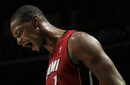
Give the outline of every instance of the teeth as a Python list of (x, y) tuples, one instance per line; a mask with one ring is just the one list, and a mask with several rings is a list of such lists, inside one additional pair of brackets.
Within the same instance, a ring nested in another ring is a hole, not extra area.
[(24, 44), (22, 45), (25, 47), (31, 47), (27, 44), (31, 43), (29, 41)]

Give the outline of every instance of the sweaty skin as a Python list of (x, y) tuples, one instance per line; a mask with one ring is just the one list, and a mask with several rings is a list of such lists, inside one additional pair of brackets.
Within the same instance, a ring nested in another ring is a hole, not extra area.
[[(107, 55), (102, 48), (102, 47), (98, 40), (96, 39), (92, 36), (84, 32), (77, 32), (75, 33), (70, 37), (68, 47), (69, 52), (71, 60), (76, 64), (80, 61), (83, 62), (84, 65), (91, 70), (102, 84), (103, 85), (125, 85), (125, 83), (122, 77), (111, 60)], [(79, 43), (76, 43), (77, 42)]]
[[(81, 61), (86, 67), (86, 68), (90, 69), (102, 85), (126, 85), (126, 84), (120, 73), (119, 73), (111, 59), (108, 56), (104, 51), (100, 43), (97, 39), (90, 35), (84, 32), (80, 32), (78, 31), (71, 35), (70, 39), (69, 37), (68, 46), (68, 54), (71, 61), (75, 64), (80, 64)], [(12, 34), (16, 39), (18, 44), (24, 46), (24, 47), (28, 47), (32, 49), (34, 51), (40, 52), (43, 47), (44, 47), (49, 51), (52, 53), (57, 43), (66, 30), (61, 29), (54, 26), (50, 24), (47, 20), (43, 19), (43, 20), (38, 15), (34, 15), (29, 22), (22, 22), (18, 19), (17, 18), (10, 23), (10, 26)]]

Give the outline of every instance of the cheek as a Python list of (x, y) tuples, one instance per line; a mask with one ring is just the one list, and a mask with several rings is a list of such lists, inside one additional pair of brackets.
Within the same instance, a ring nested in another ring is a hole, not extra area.
[(42, 40), (41, 36), (35, 35), (31, 35), (30, 34), (29, 39), (36, 44), (40, 44)]
[(28, 33), (25, 33), (25, 35), (31, 42), (35, 44), (40, 45), (44, 42), (41, 41), (43, 41), (42, 36), (41, 37), (40, 33), (33, 31), (35, 32), (32, 31)]
[(27, 40), (31, 37), (28, 35), (29, 34), (24, 32), (21, 36), (22, 40), (23, 39)]
[(26, 30), (23, 32), (23, 36), (28, 38), (31, 39), (35, 38), (36, 35), (31, 31), (30, 30)]

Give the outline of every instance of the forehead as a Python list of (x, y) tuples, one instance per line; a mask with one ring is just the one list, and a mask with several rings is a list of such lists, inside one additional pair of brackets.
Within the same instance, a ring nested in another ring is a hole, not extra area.
[(19, 27), (19, 23), (18, 25), (19, 21), (17, 20), (15, 20), (11, 22), (10, 25), (11, 31), (12, 31), (18, 27)]
[(20, 29), (20, 28), (23, 26), (19, 24), (21, 23), (17, 20), (13, 20), (15, 21), (11, 22), (10, 27), (12, 33), (14, 34), (16, 30)]

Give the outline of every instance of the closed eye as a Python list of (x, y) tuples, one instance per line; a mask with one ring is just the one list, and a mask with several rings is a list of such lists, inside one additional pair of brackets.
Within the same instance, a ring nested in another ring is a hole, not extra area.
[(17, 38), (21, 36), (23, 32), (23, 30), (24, 29), (20, 28), (16, 30), (16, 36)]

